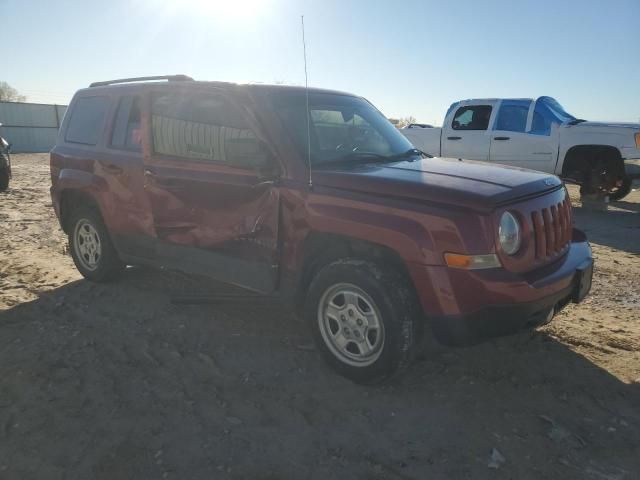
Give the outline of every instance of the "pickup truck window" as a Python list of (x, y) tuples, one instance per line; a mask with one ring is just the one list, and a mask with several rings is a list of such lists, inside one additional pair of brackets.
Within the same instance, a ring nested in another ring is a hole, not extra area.
[(169, 93), (152, 96), (151, 120), (154, 153), (187, 159), (224, 163), (234, 166), (246, 167), (247, 165), (237, 163), (234, 159), (242, 157), (228, 153), (233, 149), (235, 151), (240, 141), (249, 144), (247, 148), (260, 148), (256, 136), (246, 123), (238, 108), (225, 98), (219, 95), (194, 93), (189, 95)]
[(494, 130), (517, 132), (525, 132), (528, 114), (531, 102), (527, 100), (503, 100), (499, 109)]
[(491, 115), (492, 107), (488, 105), (461, 106), (456, 112), (452, 124), (452, 128), (455, 130), (488, 130), (489, 122)]
[[(399, 155), (413, 149), (411, 143), (374, 107), (364, 99), (345, 95), (318, 93), (310, 93), (309, 98), (309, 108), (312, 164), (317, 165), (345, 160), (354, 161), (375, 157), (379, 159)], [(306, 99), (304, 93), (273, 94), (271, 101), (288, 132), (292, 135), (294, 142), (300, 153), (306, 156), (308, 135), (307, 128)]]

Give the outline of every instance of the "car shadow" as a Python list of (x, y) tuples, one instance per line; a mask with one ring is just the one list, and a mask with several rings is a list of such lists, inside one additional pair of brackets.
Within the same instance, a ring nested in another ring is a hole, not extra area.
[(0, 465), (6, 478), (323, 478), (401, 479), (434, 478), (495, 478), (495, 468), (506, 478), (629, 478), (639, 465), (635, 447), (640, 443), (639, 384), (626, 384), (568, 346), (541, 331), (531, 331), (465, 349), (444, 349), (415, 364), (401, 378), (381, 386), (359, 386), (329, 371), (311, 344), (306, 328), (271, 299), (242, 299), (202, 305), (175, 305), (170, 299), (186, 295), (237, 294), (239, 290), (176, 274), (143, 269), (128, 269), (121, 282), (99, 285), (80, 280), (40, 294), (38, 299), (0, 312)]
[(573, 207), (575, 225), (586, 233), (590, 242), (629, 252), (635, 254), (640, 254), (640, 208), (640, 204), (622, 201), (613, 203), (609, 211), (599, 211), (581, 206)]

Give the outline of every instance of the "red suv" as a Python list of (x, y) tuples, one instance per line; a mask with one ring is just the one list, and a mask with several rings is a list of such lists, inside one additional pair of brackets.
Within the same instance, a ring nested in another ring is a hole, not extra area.
[(558, 177), (537, 172), (457, 159), (431, 159), (414, 148), (372, 104), (360, 97), (334, 91), (293, 87), (202, 82), (180, 75), (99, 82), (76, 93), (66, 114), (51, 159), (53, 205), (69, 240), (75, 265), (85, 278), (99, 282), (114, 279), (130, 264), (160, 266), (200, 274), (280, 298), (308, 321), (320, 351), (336, 371), (358, 382), (380, 381), (409, 364), (421, 336), (432, 331), (441, 342), (464, 344), (546, 322), (570, 301), (579, 302), (590, 290), (593, 262), (585, 234), (573, 228), (570, 199)]

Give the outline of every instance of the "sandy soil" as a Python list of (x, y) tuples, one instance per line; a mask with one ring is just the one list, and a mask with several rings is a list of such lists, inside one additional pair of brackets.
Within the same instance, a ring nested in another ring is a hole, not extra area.
[(547, 327), (465, 349), (446, 349), (428, 354), (395, 383), (373, 388), (359, 387), (331, 373), (311, 347), (305, 329), (276, 306), (264, 301), (237, 304), (178, 306), (169, 302), (172, 295), (223, 288), (175, 274), (130, 268), (121, 283), (97, 286), (81, 279), (66, 252), (66, 242), (50, 206), (47, 155), (15, 155), (11, 189), (0, 197), (0, 479), (218, 479), (344, 478), (357, 479), (494, 478), (635, 479), (640, 473), (640, 191), (605, 212), (584, 211), (577, 203), (575, 221), (591, 237), (597, 264), (592, 294), (584, 304), (570, 306)]

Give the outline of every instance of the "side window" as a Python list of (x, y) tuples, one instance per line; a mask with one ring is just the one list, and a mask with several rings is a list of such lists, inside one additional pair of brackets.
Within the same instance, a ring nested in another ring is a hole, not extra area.
[(134, 151), (141, 151), (141, 122), (140, 101), (138, 96), (125, 96), (120, 99), (114, 125), (111, 141), (111, 146), (120, 149), (124, 149)]
[(492, 107), (487, 105), (480, 105), (478, 106), (468, 106), (460, 107), (456, 112), (452, 124), (452, 128), (455, 130), (487, 130), (488, 128)]
[(530, 105), (530, 101), (522, 100), (506, 100), (502, 102), (499, 110), (495, 126), (495, 130), (518, 132), (525, 132), (528, 114)]
[(108, 97), (102, 96), (94, 96), (90, 97), (81, 97), (76, 100), (65, 135), (65, 141), (75, 143), (90, 145), (96, 145), (100, 137), (109, 103)]
[(151, 120), (154, 153), (195, 160), (218, 162), (240, 167), (260, 166), (266, 162), (266, 153), (261, 143), (246, 123), (238, 108), (223, 96), (212, 94), (196, 93), (191, 95), (177, 94), (157, 94), (152, 97)]

